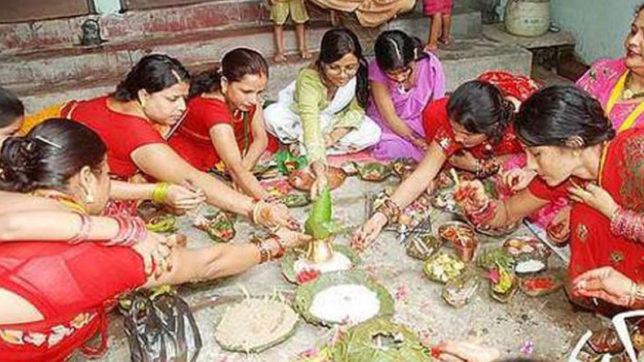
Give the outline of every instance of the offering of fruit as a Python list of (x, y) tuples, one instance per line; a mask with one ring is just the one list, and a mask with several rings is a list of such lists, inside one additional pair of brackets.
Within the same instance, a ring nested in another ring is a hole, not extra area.
[(550, 255), (550, 250), (533, 237), (513, 237), (506, 240), (503, 245), (507, 252), (515, 258), (517, 262), (515, 270), (518, 274), (524, 274), (535, 273), (546, 269), (547, 265), (547, 260)]
[(439, 234), (440, 238), (449, 243), (455, 247), (461, 260), (466, 261), (470, 261), (473, 259), (474, 253), (478, 245), (478, 241), (474, 230), (466, 224), (458, 222), (449, 222), (439, 226)]
[(388, 166), (378, 162), (372, 162), (361, 165), (357, 165), (357, 170), (359, 175), (362, 180), (367, 181), (377, 182), (385, 180), (391, 173), (391, 168)]
[(194, 224), (195, 227), (206, 232), (213, 241), (225, 243), (233, 239), (235, 235), (234, 220), (225, 213), (222, 212), (212, 214), (203, 216), (201, 215), (195, 219)]
[(461, 274), (465, 267), (464, 263), (455, 257), (445, 253), (438, 253), (427, 260), (424, 269), (425, 274), (432, 280), (442, 283), (445, 283), (455, 278)]
[(502, 303), (506, 303), (510, 301), (515, 293), (517, 288), (517, 281), (516, 277), (510, 269), (497, 265), (497, 268), (491, 271), (490, 276), (491, 283), (490, 294), (492, 298)]

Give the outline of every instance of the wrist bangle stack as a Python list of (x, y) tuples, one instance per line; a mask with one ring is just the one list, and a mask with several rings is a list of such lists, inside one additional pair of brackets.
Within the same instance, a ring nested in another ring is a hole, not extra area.
[(81, 242), (86, 241), (90, 233), (91, 229), (91, 221), (87, 215), (81, 213), (77, 213), (81, 220), (81, 224), (80, 228), (78, 232), (74, 237), (70, 238), (67, 242), (71, 244), (77, 244)]
[(624, 209), (618, 206), (611, 218), (610, 227), (612, 233), (618, 236), (623, 236), (629, 239), (644, 242), (644, 221), (642, 216), (633, 211)]
[(117, 222), (119, 230), (116, 236), (104, 244), (111, 246), (130, 246), (140, 240), (144, 239), (147, 235), (147, 229), (144, 222), (140, 218), (119, 216), (113, 217)]
[(169, 189), (170, 184), (166, 182), (160, 182), (162, 183), (157, 183), (153, 191), (152, 195), (152, 199), (155, 203), (159, 204), (163, 204), (166, 201)]
[(386, 217), (388, 222), (396, 222), (401, 212), (400, 208), (394, 201), (389, 198), (387, 198), (384, 202), (376, 211), (382, 213)]
[(260, 262), (258, 263), (262, 264), (266, 262), (271, 261), (272, 259), (271, 251), (270, 250), (262, 240), (258, 239), (256, 239), (252, 240), (252, 242), (257, 248), (259, 250), (260, 256)]
[(255, 201), (253, 202), (253, 206), (249, 214), (250, 221), (254, 223), (254, 224), (258, 224), (260, 220), (260, 212), (262, 207), (266, 205), (266, 202), (259, 200), (260, 201)]

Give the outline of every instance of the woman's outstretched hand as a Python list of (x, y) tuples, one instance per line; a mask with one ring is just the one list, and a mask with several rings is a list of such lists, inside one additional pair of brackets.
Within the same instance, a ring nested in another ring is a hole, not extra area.
[(633, 296), (632, 292), (633, 290), (634, 282), (618, 271), (611, 267), (603, 267), (585, 272), (573, 280), (573, 288), (572, 292), (574, 296), (578, 296), (592, 298), (599, 298), (612, 304), (623, 306), (630, 306)]
[(363, 250), (371, 243), (375, 240), (380, 233), (382, 229), (387, 223), (387, 219), (385, 215), (377, 211), (367, 222), (354, 233), (351, 243), (352, 247), (357, 250)]

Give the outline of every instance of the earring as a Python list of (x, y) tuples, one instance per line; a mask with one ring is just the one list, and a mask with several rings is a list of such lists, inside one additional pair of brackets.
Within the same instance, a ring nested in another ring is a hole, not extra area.
[(93, 194), (88, 192), (86, 195), (85, 200), (86, 204), (89, 204), (94, 203), (94, 199)]

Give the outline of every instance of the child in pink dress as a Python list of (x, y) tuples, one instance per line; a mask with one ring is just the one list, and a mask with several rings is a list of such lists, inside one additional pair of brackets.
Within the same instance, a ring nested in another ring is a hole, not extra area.
[(436, 51), (438, 47), (437, 43), (449, 44), (450, 40), (451, 15), (452, 11), (452, 0), (423, 0), (423, 14), (430, 17), (430, 28), (428, 40), (425, 47), (425, 51)]

